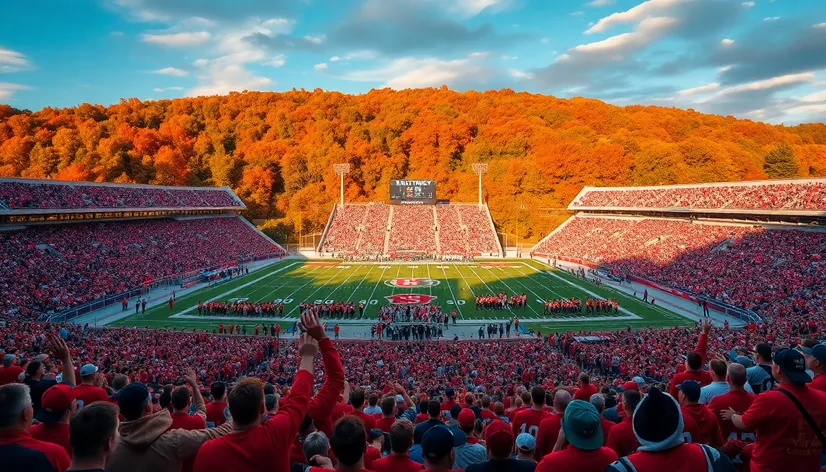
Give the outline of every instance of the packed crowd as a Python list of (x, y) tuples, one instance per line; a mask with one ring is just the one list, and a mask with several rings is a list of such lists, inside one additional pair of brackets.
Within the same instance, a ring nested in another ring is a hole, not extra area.
[(175, 189), (129, 186), (117, 186), (62, 184), (42, 182), (28, 182), (9, 180), (1, 180), (0, 185), (0, 204), (10, 209), (56, 209), (137, 208), (218, 207), (240, 207), (239, 202), (223, 188), (208, 189)]
[(527, 304), (527, 294), (513, 294), (509, 296), (503, 292), (495, 294), (489, 294), (477, 296), (475, 298), (476, 310), (490, 309), (497, 310), (508, 309), (525, 308)]
[[(714, 330), (705, 322), (699, 332), (689, 328), (601, 333), (603, 344), (580, 344), (573, 332), (520, 342), (330, 342), (319, 320), (308, 312), (302, 316), (302, 337), (295, 342), (266, 338), (123, 329), (92, 330), (84, 327), (12, 321), (0, 328), (3, 363), (0, 373), (0, 463), (14, 470), (158, 470), (229, 471), (266, 470), (323, 471), (465, 470), (475, 472), (503, 470), (552, 472), (558, 470), (628, 472), (632, 470), (729, 471), (820, 470), (822, 445), (814, 428), (826, 430), (826, 345), (819, 343), (826, 323), (754, 325), (745, 330)], [(324, 377), (313, 376), (323, 366)]]
[(0, 231), (0, 293), (0, 316), (30, 317), (71, 307), (140, 286), (149, 281), (189, 271), (232, 263), (248, 258), (283, 252), (237, 217), (181, 220), (162, 219), (118, 222), (33, 226), (18, 230)]
[(572, 201), (572, 208), (587, 207), (660, 208), (724, 209), (729, 210), (779, 210), (822, 211), (826, 210), (826, 181), (802, 181), (793, 183), (774, 183), (685, 187), (664, 187), (648, 189), (606, 190), (596, 188), (588, 189), (579, 199)]
[[(337, 209), (327, 231), (322, 246), (322, 254), (330, 254), (351, 260), (369, 260), (402, 259), (416, 257), (445, 260), (462, 260), (484, 254), (498, 254), (499, 250), (493, 227), (485, 210), (477, 205), (462, 204), (454, 205), (397, 205), (392, 208), (392, 223), (390, 206), (382, 203), (346, 205)], [(385, 254), (385, 238), (388, 244)]]
[[(442, 312), (442, 308), (440, 304), (427, 304), (415, 305), (405, 304), (403, 305), (395, 304), (382, 305), (378, 310), (378, 317), (380, 321), (385, 324), (398, 323), (433, 323), (448, 325), (448, 314)], [(449, 315), (452, 316), (454, 326), (456, 323), (456, 311), (454, 308)]]
[(817, 231), (770, 229), (743, 226), (700, 224), (683, 221), (646, 219), (577, 217), (534, 249), (536, 253), (580, 259), (609, 269), (617, 276), (635, 275), (658, 282), (676, 286), (775, 318), (793, 315), (823, 315), (826, 311), (826, 263), (822, 260), (826, 250), (826, 233)]

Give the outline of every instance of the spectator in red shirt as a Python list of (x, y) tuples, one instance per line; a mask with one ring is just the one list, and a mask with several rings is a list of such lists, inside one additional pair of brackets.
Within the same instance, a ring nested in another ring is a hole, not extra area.
[[(367, 446), (367, 437), (363, 422), (356, 418), (348, 415), (343, 417), (334, 425), (332, 437), (330, 439), (331, 448), (337, 460), (336, 470), (340, 472), (357, 472), (367, 470), (365, 466), (365, 454)], [(321, 472), (315, 468), (311, 468), (310, 472)]]
[[(229, 398), (230, 413), (235, 424), (233, 433), (203, 445), (197, 453), (194, 470), (198, 472), (235, 472), (245, 470), (274, 470), (278, 472), (287, 472), (289, 468), (289, 452), (307, 410), (312, 389), (312, 375), (313, 361), (321, 345), (323, 349), (336, 349), (323, 330), (316, 315), (306, 313), (301, 315), (301, 322), (307, 334), (301, 339), (299, 368), (289, 394), (281, 403), (278, 413), (261, 426), (261, 417), (264, 412), (264, 395), (262, 382), (256, 378), (244, 378), (233, 389)], [(362, 445), (366, 445), (366, 440), (362, 438)]]
[[(34, 439), (29, 433), (34, 413), (29, 387), (23, 384), (13, 383), (0, 387), (0, 465), (11, 470), (44, 470), (41, 465), (46, 461), (58, 472), (66, 470), (70, 464), (70, 459), (64, 448), (58, 445)], [(37, 452), (33, 453), (22, 449), (26, 449)]]
[(642, 398), (639, 392), (635, 390), (625, 390), (622, 394), (622, 405), (625, 412), (625, 416), (622, 421), (611, 428), (606, 445), (617, 453), (618, 457), (623, 457), (628, 455), (635, 451), (639, 446), (638, 440), (633, 430), (633, 424), (632, 419), (634, 412)]
[(709, 446), (683, 442), (683, 418), (679, 405), (675, 399), (661, 392), (656, 388), (651, 388), (647, 396), (642, 400), (633, 413), (633, 430), (640, 444), (638, 451), (622, 458), (607, 467), (606, 472), (655, 471), (683, 472), (707, 471), (709, 462), (714, 472), (729, 472), (734, 470), (728, 458)]
[(367, 431), (375, 428), (375, 420), (373, 416), (364, 413), (365, 392), (362, 388), (357, 388), (350, 394), (350, 401), (354, 410), (349, 414), (361, 418)]
[(105, 380), (102, 376), (97, 374), (98, 370), (96, 366), (92, 364), (86, 364), (81, 367), (80, 372), (81, 383), (75, 387), (75, 393), (80, 408), (98, 401), (107, 401), (109, 396), (105, 389), (98, 386)]
[(454, 400), (454, 388), (448, 387), (445, 391), (445, 395), (448, 399), (441, 403), (441, 409), (443, 413), (449, 413), (452, 407), (458, 404)]
[(684, 418), (690, 418), (696, 423), (699, 436), (690, 438), (688, 442), (710, 445), (715, 448), (721, 448), (723, 444), (723, 440), (719, 424), (713, 412), (705, 405), (699, 403), (700, 395), (700, 386), (696, 381), (688, 380), (678, 386), (679, 393), (678, 400), (681, 405), (681, 411)]
[(491, 397), (487, 395), (483, 395), (482, 400), (482, 409), (480, 415), (480, 417), (486, 425), (491, 420), (496, 419), (496, 414), (492, 411), (490, 407), (492, 402)]
[(536, 456), (538, 461), (546, 454), (551, 453), (558, 438), (561, 427), (561, 421), (565, 411), (572, 399), (570, 392), (566, 390), (559, 390), (554, 396), (554, 412), (548, 414), (544, 420), (540, 423), (538, 433), (536, 437), (537, 441)]
[(16, 382), (20, 376), (24, 371), (19, 365), (15, 365), (14, 362), (16, 358), (13, 354), (5, 354), (3, 357), (3, 365), (0, 369), (0, 386)]
[(730, 364), (727, 369), (726, 381), (729, 387), (729, 392), (725, 394), (713, 398), (708, 407), (716, 416), (720, 425), (721, 431), (724, 441), (740, 440), (743, 441), (753, 441), (755, 437), (753, 433), (738, 430), (730, 421), (723, 420), (720, 416), (721, 411), (731, 408), (738, 412), (743, 412), (747, 411), (757, 396), (744, 390), (747, 381), (746, 368), (740, 364)]
[(72, 450), (69, 438), (69, 422), (77, 409), (77, 403), (74, 390), (70, 385), (62, 383), (51, 387), (44, 392), (41, 400), (42, 410), (36, 415), (39, 423), (32, 426), (29, 431), (34, 439), (56, 444), (64, 448), (71, 459)]
[(113, 450), (118, 439), (119, 413), (116, 406), (108, 402), (99, 402), (82, 409), (72, 418), (70, 425), (70, 434), (71, 446), (74, 452), (69, 470), (82, 471), (100, 471), (105, 470), (107, 460)]
[(590, 383), (590, 377), (587, 373), (583, 372), (579, 374), (577, 384), (578, 388), (574, 394), (573, 399), (582, 401), (589, 402), (592, 395), (597, 393), (597, 388)]
[[(759, 394), (747, 411), (741, 414), (730, 408), (721, 412), (721, 417), (725, 420), (731, 420), (734, 426), (740, 429), (754, 432), (756, 436), (751, 462), (751, 471), (776, 471), (780, 470), (799, 471), (818, 470), (820, 466), (822, 446), (813, 429), (804, 418), (803, 412), (807, 412), (821, 431), (826, 430), (826, 394), (806, 386), (811, 380), (806, 371), (806, 362), (803, 354), (793, 349), (781, 348), (773, 354), (772, 375), (779, 384), (775, 389)], [(802, 405), (803, 411), (799, 409), (792, 398)]]
[(212, 401), (206, 405), (206, 422), (212, 422), (216, 427), (220, 426), (226, 422), (226, 417), (224, 412), (227, 406), (226, 397), (226, 385), (224, 382), (216, 381), (211, 384), (210, 393), (212, 397)]
[(545, 390), (541, 387), (537, 386), (532, 388), (530, 393), (532, 404), (531, 409), (519, 411), (515, 416), (512, 425), (512, 432), (514, 437), (521, 433), (526, 432), (535, 437), (538, 435), (540, 423), (551, 414), (545, 408)]
[[(188, 369), (185, 378), (189, 386), (180, 386), (174, 389), (171, 395), (171, 403), (173, 410), (171, 416), (173, 421), (170, 429), (177, 429), (194, 430), (206, 428), (206, 410), (203, 397), (198, 387), (194, 371)], [(191, 400), (190, 395), (195, 404), (195, 414), (190, 415), (189, 412)]]
[(702, 333), (699, 338), (695, 352), (690, 352), (687, 356), (685, 362), (685, 371), (676, 374), (672, 379), (669, 394), (676, 399), (678, 395), (677, 386), (686, 380), (694, 380), (698, 382), (701, 387), (710, 384), (713, 380), (710, 374), (702, 369), (705, 358), (707, 354), (708, 336), (712, 326), (710, 320), (703, 320)]
[(414, 426), (410, 421), (403, 419), (395, 422), (391, 427), (390, 435), (391, 453), (387, 456), (383, 458), (375, 460), (372, 465), (372, 470), (376, 472), (418, 472), (422, 468), (421, 464), (411, 460), (409, 456), (409, 450), (413, 443)]
[(595, 407), (590, 403), (580, 400), (573, 400), (566, 409), (562, 422), (562, 435), (569, 446), (546, 455), (537, 466), (537, 472), (552, 472), (560, 470), (575, 470), (585, 472), (602, 472), (613, 462), (619, 458), (612, 449), (603, 446), (603, 433), (601, 429), (601, 416)]
[(807, 346), (805, 342), (800, 349), (804, 356), (807, 368), (813, 372), (814, 378), (809, 385), (809, 388), (826, 392), (826, 344), (817, 344), (813, 346)]

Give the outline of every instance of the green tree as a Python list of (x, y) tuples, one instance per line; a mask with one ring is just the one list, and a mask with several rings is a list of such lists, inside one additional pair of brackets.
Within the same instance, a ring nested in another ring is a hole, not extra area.
[(798, 167), (793, 150), (787, 143), (781, 143), (769, 152), (765, 157), (764, 170), (769, 178), (788, 178), (798, 176)]

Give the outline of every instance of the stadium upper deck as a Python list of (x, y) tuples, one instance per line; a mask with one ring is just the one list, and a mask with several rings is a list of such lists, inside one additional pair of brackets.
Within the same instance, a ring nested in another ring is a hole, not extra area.
[(826, 216), (826, 178), (808, 179), (759, 181), (638, 187), (585, 187), (573, 200), (568, 208), (572, 210), (651, 211), (675, 213), (766, 214), (777, 214), (799, 216)]
[(177, 187), (148, 185), (53, 181), (10, 178), (0, 178), (0, 215), (86, 212), (101, 210), (184, 210), (189, 209), (244, 210), (247, 206), (227, 187)]

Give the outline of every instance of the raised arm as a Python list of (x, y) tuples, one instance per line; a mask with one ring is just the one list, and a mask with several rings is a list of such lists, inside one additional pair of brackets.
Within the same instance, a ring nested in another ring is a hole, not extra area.
[(53, 335), (48, 341), (47, 345), (54, 353), (55, 357), (61, 360), (63, 372), (62, 383), (76, 385), (76, 379), (71, 357), (67, 344), (63, 339), (56, 335)]
[(197, 378), (193, 369), (190, 368), (186, 370), (185, 379), (191, 389), (194, 403), (196, 408), (196, 414), (206, 420), (206, 412), (204, 399), (197, 384)]
[(316, 315), (312, 315), (317, 326), (311, 334), (308, 328), (308, 333), (318, 341), (318, 346), (321, 352), (326, 374), (325, 382), (319, 391), (314, 397), (310, 399), (308, 414), (313, 418), (325, 418), (330, 416), (344, 388), (345, 378), (343, 366), (339, 355), (333, 343), (326, 335), (320, 325)]

